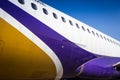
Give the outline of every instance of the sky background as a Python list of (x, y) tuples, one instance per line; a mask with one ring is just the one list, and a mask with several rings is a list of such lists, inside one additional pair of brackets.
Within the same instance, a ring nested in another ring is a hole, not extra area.
[(120, 41), (120, 0), (39, 0), (61, 11), (77, 19), (90, 26), (95, 28), (96, 29), (97, 29), (102, 32)]

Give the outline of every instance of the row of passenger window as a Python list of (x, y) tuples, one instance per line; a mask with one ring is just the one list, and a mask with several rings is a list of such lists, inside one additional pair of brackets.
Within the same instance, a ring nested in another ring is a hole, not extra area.
[[(102, 36), (101, 34), (96, 33), (93, 31), (92, 31), (89, 29), (87, 28), (86, 30), (84, 26), (81, 26), (82, 30), (85, 31), (87, 31), (90, 35), (91, 33), (95, 36), (96, 34), (97, 37), (101, 37), (101, 39), (103, 39), (107, 41), (115, 44), (119, 46), (120, 46), (120, 44), (110, 39), (105, 37), (106, 36)], [(31, 3), (31, 7), (35, 10), (37, 10), (37, 5), (35, 3)], [(43, 8), (42, 9), (44, 14), (48, 15), (49, 14), (47, 9)], [(54, 18), (57, 19), (58, 19), (58, 18), (57, 14), (53, 12), (54, 13), (52, 13)], [(66, 23), (66, 19), (62, 16), (61, 15), (61, 20), (65, 23)], [(24, 0), (19, 0), (17, 1), (21, 4), (25, 4)], [(74, 26), (73, 22), (70, 20), (69, 19), (69, 24), (72, 26)], [(78, 23), (75, 23), (76, 26), (79, 30), (80, 28), (80, 27)]]

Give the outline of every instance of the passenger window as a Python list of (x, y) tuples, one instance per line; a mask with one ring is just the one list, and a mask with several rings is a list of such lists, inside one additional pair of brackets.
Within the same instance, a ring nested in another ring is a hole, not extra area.
[(110, 39), (111, 44), (112, 42), (112, 40)]
[(115, 41), (112, 42), (115, 44)]
[(43, 9), (44, 14), (48, 15), (48, 11), (44, 8)]
[(85, 32), (85, 29), (82, 25), (82, 28)]
[(17, 1), (21, 4), (25, 4), (24, 0), (19, 0)]
[(99, 36), (103, 39), (102, 35)]
[(61, 17), (62, 21), (65, 22), (66, 22), (65, 18), (63, 17)]
[(99, 37), (98, 33), (95, 34)]
[(109, 40), (112, 44), (113, 43), (111, 39)]
[(69, 20), (69, 22), (73, 27), (73, 24), (71, 20)]
[(78, 24), (76, 23), (77, 28), (80, 28)]
[(106, 37), (104, 36), (105, 41), (106, 39)]
[(110, 41), (107, 37), (108, 42), (110, 42)]
[(94, 31), (92, 31), (93, 35), (95, 35)]
[(88, 29), (87, 30), (90, 34), (90, 30)]
[(53, 12), (53, 17), (56, 19), (58, 19), (58, 16), (54, 13)]
[(37, 8), (36, 4), (32, 3), (31, 4), (32, 8), (35, 10), (37, 10)]

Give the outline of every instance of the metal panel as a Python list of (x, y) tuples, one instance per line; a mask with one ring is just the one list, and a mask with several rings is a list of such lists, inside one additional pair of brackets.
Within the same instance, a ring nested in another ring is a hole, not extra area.
[(1, 39), (0, 41), (0, 53), (2, 53), (3, 45), (3, 41)]

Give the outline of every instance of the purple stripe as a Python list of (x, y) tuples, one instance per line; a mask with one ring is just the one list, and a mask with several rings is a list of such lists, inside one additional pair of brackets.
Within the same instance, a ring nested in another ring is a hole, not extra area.
[[(96, 56), (92, 54), (87, 51), (84, 50), (68, 40), (59, 34), (58, 33), (47, 26), (30, 15), (22, 10), (11, 3), (7, 1), (3, 0), (3, 2), (1, 2), (6, 4), (1, 4), (0, 8), (1, 7), (7, 12), (20, 22), (30, 30), (36, 35), (50, 47), (56, 54), (59, 58), (63, 66), (64, 72), (64, 76), (75, 76), (75, 71), (79, 66), (87, 61), (92, 59), (96, 57)], [(61, 47), (64, 46), (64, 48)]]

